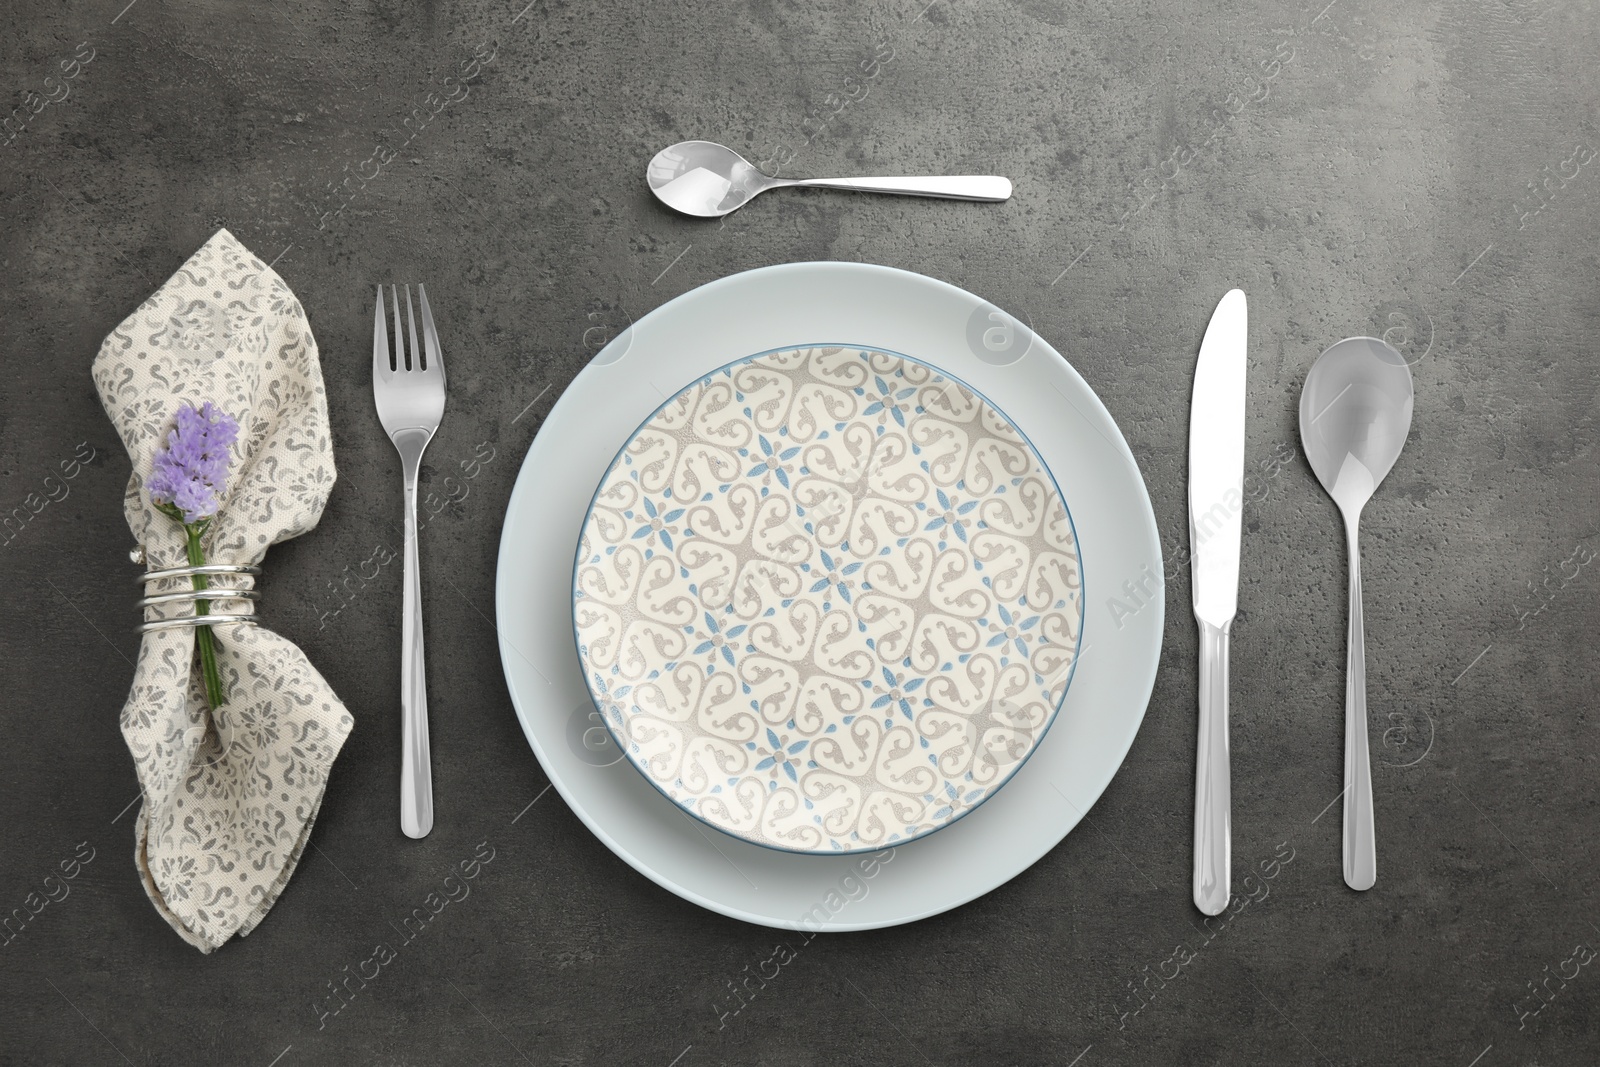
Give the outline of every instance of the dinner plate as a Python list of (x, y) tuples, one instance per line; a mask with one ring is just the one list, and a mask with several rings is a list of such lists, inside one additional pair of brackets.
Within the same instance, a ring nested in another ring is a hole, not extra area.
[(717, 829), (760, 845), (798, 852), (865, 852), (916, 840), (966, 816), (1014, 775), (1050, 727), (1070, 680), (1081, 635), (1081, 567), (1069, 511), (1047, 467), (1024, 435), (989, 399), (933, 366), (903, 354), (849, 345), (813, 344), (750, 356), (693, 381), (656, 410), (619, 451), (596, 491), (580, 538), (573, 581), (575, 637), (591, 695), (624, 755), (672, 802)]
[[(496, 582), (498, 632), (508, 686), (523, 730), (553, 785), (590, 830), (635, 869), (681, 897), (728, 916), (779, 928), (828, 932), (878, 928), (937, 914), (991, 891), (1039, 859), (1075, 826), (1117, 772), (1141, 723), (1154, 682), (1162, 633), (1161, 553), (1153, 513), (1133, 456), (1103, 405), (1067, 361), (1024, 324), (970, 293), (921, 275), (865, 264), (803, 263), (763, 268), (712, 282), (660, 306), (613, 340), (574, 380), (547, 417), (525, 460), (508, 506)], [(640, 425), (687, 384), (746, 356), (821, 342), (913, 355), (986, 396), (1031, 441), (1070, 506), (1082, 564), (1083, 632), (1069, 689), (1051, 728), (1013, 779), (966, 817), (918, 840), (865, 853), (796, 855), (711, 830), (662, 796), (613, 744), (585, 684), (572, 629), (574, 554), (592, 497), (618, 451)]]

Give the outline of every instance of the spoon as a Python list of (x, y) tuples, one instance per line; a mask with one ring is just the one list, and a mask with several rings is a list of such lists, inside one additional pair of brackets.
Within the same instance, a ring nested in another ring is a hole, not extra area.
[(1413, 386), (1408, 364), (1397, 350), (1379, 338), (1357, 337), (1343, 340), (1324, 351), (1309, 372), (1302, 393), (1299, 412), (1301, 438), (1312, 469), (1342, 512), (1349, 548), (1349, 608), (1346, 699), (1343, 828), (1343, 871), (1346, 884), (1354, 890), (1368, 890), (1376, 881), (1375, 837), (1365, 689), (1365, 662), (1358, 529), (1361, 510), (1397, 460), (1407, 438), (1413, 410)]
[(647, 167), (647, 180), (654, 195), (667, 206), (688, 215), (705, 218), (722, 217), (738, 209), (755, 196), (770, 189), (788, 187), (811, 187), (990, 202), (1006, 201), (1013, 193), (1009, 179), (995, 176), (879, 177), (793, 180), (768, 177), (733, 150), (716, 143), (696, 140), (678, 143), (659, 151)]

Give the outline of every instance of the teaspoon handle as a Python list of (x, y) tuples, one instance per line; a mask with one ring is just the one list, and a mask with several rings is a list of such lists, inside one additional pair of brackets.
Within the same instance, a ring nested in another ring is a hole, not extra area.
[(997, 176), (937, 176), (933, 177), (874, 177), (807, 179), (789, 183), (795, 186), (991, 202), (1001, 202), (1009, 199), (1012, 193), (1012, 185), (1008, 178)]
[(1349, 608), (1345, 735), (1343, 827), (1343, 871), (1346, 884), (1354, 890), (1368, 890), (1374, 885), (1376, 876), (1375, 833), (1366, 703), (1363, 611), (1357, 519), (1346, 519), (1349, 548)]

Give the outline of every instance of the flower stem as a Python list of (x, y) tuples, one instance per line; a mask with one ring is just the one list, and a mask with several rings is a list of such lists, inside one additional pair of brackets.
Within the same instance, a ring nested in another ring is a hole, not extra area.
[[(200, 654), (208, 704), (213, 710), (227, 702), (217, 665), (213, 633), (211, 626), (197, 626), (196, 638)], [(201, 543), (206, 523), (184, 523), (187, 536), (187, 556), (190, 566), (205, 566), (205, 558)], [(202, 591), (210, 588), (207, 575), (197, 574), (190, 577), (195, 591)], [(196, 615), (209, 615), (209, 603), (205, 600), (196, 600), (194, 606)]]

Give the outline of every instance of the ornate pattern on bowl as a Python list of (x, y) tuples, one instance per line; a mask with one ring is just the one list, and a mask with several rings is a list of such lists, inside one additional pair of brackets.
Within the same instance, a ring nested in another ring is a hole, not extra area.
[(1048, 468), (1010, 420), (969, 387), (910, 357), (871, 349), (821, 346), (781, 350), (735, 362), (684, 388), (641, 426), (607, 470), (584, 523), (574, 573), (574, 628), (587, 684), (618, 744), (650, 782), (691, 814), (731, 834), (781, 850), (830, 852), (877, 849), (934, 831), (968, 812), (1008, 780), (1044, 736), (1065, 694), (1079, 647), (1083, 614), (1081, 567), (1070, 516)]

